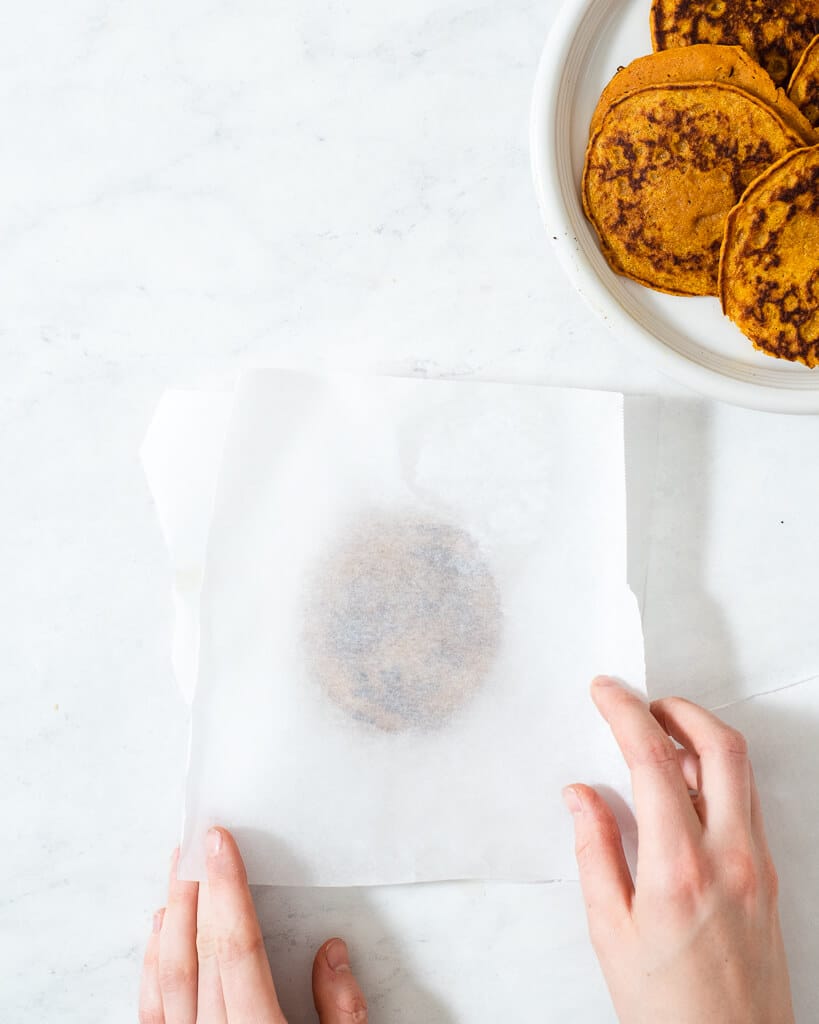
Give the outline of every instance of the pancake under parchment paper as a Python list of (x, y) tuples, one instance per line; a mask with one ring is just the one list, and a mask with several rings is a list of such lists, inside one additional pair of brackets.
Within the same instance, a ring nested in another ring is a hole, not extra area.
[(599, 235), (605, 257), (615, 271), (655, 289), (681, 295), (717, 294), (719, 255), (727, 215), (749, 183), (782, 156), (804, 143), (770, 107), (743, 91), (721, 82), (647, 87), (623, 96), (610, 106), (587, 149), (583, 180), (584, 209)]
[(304, 641), (314, 677), (331, 700), (354, 718), (386, 731), (440, 728), (482, 685), (494, 659), (500, 636), (501, 615), (499, 593), (488, 564), (473, 537), (459, 527), (416, 513), (394, 518), (378, 515), (359, 524), (324, 560), (315, 576), (305, 615)]
[(819, 365), (819, 146), (813, 146), (787, 155), (752, 183), (728, 217), (720, 267), (720, 295), (724, 312), (751, 340), (756, 348), (768, 354), (812, 367)]
[(661, 50), (700, 43), (730, 44), (739, 45), (763, 67), (777, 85), (786, 86), (802, 53), (810, 41), (819, 31), (819, 0), (653, 0), (650, 15), (650, 25), (654, 50)]

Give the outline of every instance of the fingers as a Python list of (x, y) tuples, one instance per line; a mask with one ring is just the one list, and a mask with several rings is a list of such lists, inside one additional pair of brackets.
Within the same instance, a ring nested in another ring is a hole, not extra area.
[(164, 1024), (196, 1024), (197, 994), (196, 918), (198, 884), (189, 882), (182, 882), (177, 879), (178, 849), (172, 856), (167, 907), (160, 931), (158, 973), (164, 1011)]
[(592, 683), (592, 697), (598, 709), (608, 723), (630, 770), (638, 825), (641, 856), (668, 858), (677, 852), (682, 838), (686, 837), (693, 843), (700, 838), (702, 827), (692, 804), (686, 783), (679, 765), (676, 747), (643, 701), (608, 677), (598, 677)]
[(683, 698), (671, 697), (651, 702), (651, 712), (666, 732), (699, 758), (701, 785), (697, 809), (703, 824), (710, 830), (720, 834), (728, 834), (737, 831), (747, 835), (751, 824), (751, 780), (747, 746), (744, 737), (705, 709)]
[(575, 835), (575, 851), (592, 941), (596, 947), (604, 945), (609, 938), (621, 930), (630, 915), (634, 887), (623, 849), (620, 831), (613, 812), (595, 790), (585, 785), (576, 784), (563, 790), (564, 801), (573, 816)]
[(138, 1019), (140, 1024), (165, 1024), (159, 980), (158, 960), (159, 956), (159, 936), (164, 910), (163, 909), (154, 914), (153, 923), (153, 929), (146, 948), (140, 985)]
[(207, 837), (207, 867), (211, 925), (227, 1017), (231, 1024), (257, 1024), (261, 1019), (270, 1024), (287, 1024), (279, 1006), (243, 862), (233, 837), (225, 829), (211, 829)]
[(201, 883), (199, 887), (197, 914), (198, 993), (197, 1003), (198, 1009), (197, 1024), (227, 1024), (227, 1019), (216, 952), (216, 946), (210, 914), (208, 883)]
[(368, 1018), (366, 1001), (350, 968), (349, 955), (346, 944), (342, 939), (335, 938), (329, 940), (320, 948), (314, 960), (312, 980), (315, 1006), (319, 1016), (320, 1024), (366, 1024)]

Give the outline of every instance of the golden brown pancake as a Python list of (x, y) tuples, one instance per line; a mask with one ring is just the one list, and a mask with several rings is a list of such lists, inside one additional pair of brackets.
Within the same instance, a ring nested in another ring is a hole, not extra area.
[(751, 340), (756, 348), (770, 355), (816, 367), (819, 363), (819, 145), (790, 153), (752, 183), (728, 216), (720, 266), (720, 294), (723, 310)]
[(788, 90), (788, 96), (813, 126), (819, 128), (819, 34), (812, 41), (804, 52), (792, 76)]
[(742, 46), (767, 72), (777, 85), (786, 85), (803, 51), (819, 29), (819, 0), (653, 0), (650, 18), (651, 33), (655, 51), (699, 43), (736, 44)]
[(591, 121), (590, 135), (597, 129), (608, 106), (621, 95), (651, 85), (705, 81), (724, 81), (749, 93), (773, 108), (787, 125), (799, 134), (807, 145), (819, 142), (819, 133), (814, 132), (810, 123), (782, 89), (777, 87), (769, 76), (741, 47), (709, 44), (697, 44), (657, 52), (638, 58), (618, 71), (603, 91)]
[(802, 146), (802, 140), (766, 104), (723, 82), (650, 86), (622, 96), (610, 106), (587, 149), (583, 180), (584, 209), (599, 235), (605, 257), (615, 271), (658, 290), (681, 295), (717, 294), (719, 255), (726, 217), (750, 182), (788, 151)]

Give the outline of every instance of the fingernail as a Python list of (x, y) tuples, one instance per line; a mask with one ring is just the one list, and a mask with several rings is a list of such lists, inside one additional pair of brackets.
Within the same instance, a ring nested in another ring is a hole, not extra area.
[(608, 675), (598, 675), (593, 679), (592, 684), (594, 686), (616, 686), (618, 681)]
[(343, 971), (350, 971), (349, 956), (348, 950), (345, 942), (340, 939), (333, 939), (327, 946), (325, 950), (325, 956), (328, 964), (331, 969), (336, 972)]
[(160, 932), (165, 912), (165, 908), (161, 908), (161, 909), (155, 912), (153, 916), (152, 928), (154, 935)]
[(562, 795), (565, 805), (573, 816), (581, 812), (583, 808), (582, 802), (578, 794), (572, 787), (565, 787), (562, 791)]
[(207, 832), (206, 839), (206, 851), (208, 856), (211, 857), (218, 855), (221, 850), (223, 843), (223, 838), (221, 833), (217, 828), (212, 828)]

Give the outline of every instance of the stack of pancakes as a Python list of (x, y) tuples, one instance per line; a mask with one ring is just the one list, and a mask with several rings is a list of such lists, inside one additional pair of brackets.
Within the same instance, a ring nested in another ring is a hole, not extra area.
[[(798, 3), (743, 0), (654, 0), (651, 13), (652, 37), (657, 51), (619, 70), (604, 91), (593, 116), (583, 178), (583, 205), (599, 236), (605, 257), (614, 270), (647, 286), (676, 295), (720, 295), (725, 312), (763, 352), (812, 366), (819, 364), (819, 133), (816, 129), (819, 43), (810, 40), (819, 30), (819, 0)], [(791, 81), (788, 94), (778, 83)]]

